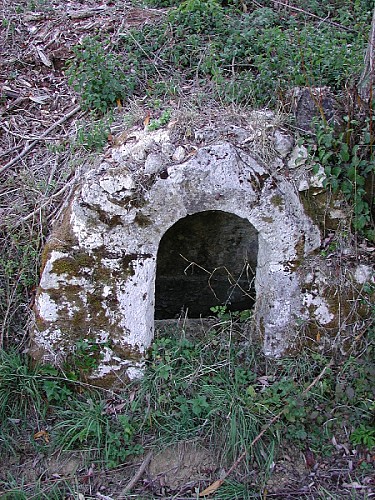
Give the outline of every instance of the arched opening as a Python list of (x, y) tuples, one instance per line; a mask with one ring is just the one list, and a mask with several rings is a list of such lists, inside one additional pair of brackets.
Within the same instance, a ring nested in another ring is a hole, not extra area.
[(258, 233), (248, 220), (223, 211), (207, 211), (184, 217), (167, 230), (161, 240), (158, 251), (155, 290), (155, 320), (178, 318), (185, 314), (190, 318), (206, 317), (213, 314), (209, 308), (219, 305), (225, 305), (232, 311), (249, 309), (253, 306), (255, 299), (254, 280), (257, 262), (258, 244)]

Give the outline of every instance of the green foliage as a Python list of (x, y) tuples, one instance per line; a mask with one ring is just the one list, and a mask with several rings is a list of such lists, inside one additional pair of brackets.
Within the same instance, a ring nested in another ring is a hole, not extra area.
[(13, 351), (9, 352), (0, 349), (0, 419), (4, 421), (10, 418), (16, 418), (26, 421), (29, 416), (45, 416), (49, 404), (64, 404), (73, 393), (70, 382), (64, 377), (58, 369), (47, 364), (43, 365), (35, 363), (32, 359), (27, 356)]
[(73, 150), (78, 147), (82, 147), (88, 151), (102, 151), (108, 142), (108, 137), (110, 133), (110, 127), (112, 120), (112, 118), (108, 112), (105, 119), (95, 120), (95, 116), (91, 116), (91, 119), (81, 123), (78, 123), (78, 127), (76, 137), (74, 142), (71, 146)]
[[(248, 446), (259, 430), (260, 421), (254, 417), (254, 410), (243, 405), (249, 380), (253, 380), (253, 373), (248, 370), (239, 370), (235, 362), (237, 351), (219, 338), (216, 332), (211, 332), (209, 340), (201, 343), (193, 342), (187, 339), (161, 338), (154, 343), (151, 350), (149, 364), (140, 388), (139, 397), (133, 404), (133, 410), (143, 424), (144, 432), (152, 431), (158, 433), (158, 439), (163, 442), (173, 442), (194, 436), (206, 437), (215, 435), (218, 448), (222, 447), (223, 460), (232, 461), (244, 447)], [(145, 415), (140, 403), (145, 397), (150, 402)], [(256, 447), (254, 453), (261, 461), (260, 448)]]
[(241, 311), (229, 311), (227, 306), (214, 306), (209, 309), (222, 321), (238, 320), (241, 323), (251, 319), (253, 314), (253, 310), (249, 309)]
[(374, 426), (364, 425), (366, 424), (361, 424), (351, 433), (350, 439), (354, 445), (364, 445), (369, 451), (375, 447), (375, 431)]
[(372, 149), (373, 138), (369, 119), (358, 129), (359, 122), (346, 118), (347, 125), (344, 132), (336, 133), (334, 129), (325, 123), (317, 123), (316, 143), (311, 149), (312, 157), (316, 164), (314, 168), (316, 174), (322, 166), (326, 177), (323, 182), (324, 186), (331, 189), (335, 193), (340, 191), (353, 207), (353, 228), (363, 234), (369, 239), (375, 241), (375, 233), (372, 227), (372, 220), (365, 185), (366, 179), (375, 175), (375, 166)]
[(159, 119), (152, 120), (148, 127), (148, 130), (153, 131), (153, 130), (157, 130), (162, 127), (166, 125), (170, 120), (171, 114), (171, 110), (164, 110)]
[(93, 397), (87, 398), (82, 398), (70, 400), (69, 408), (59, 408), (57, 412), (59, 420), (53, 431), (55, 436), (56, 445), (66, 450), (85, 449), (91, 458), (104, 460), (107, 467), (112, 468), (123, 462), (131, 455), (142, 453), (143, 447), (134, 442), (135, 430), (134, 422), (132, 424), (126, 414), (112, 415), (104, 401)]
[(40, 376), (41, 370), (39, 366), (33, 365), (29, 359), (25, 356), (15, 352), (6, 352), (0, 349), (0, 418), (3, 422), (9, 418), (15, 418), (26, 419), (27, 416), (33, 414), (38, 416), (44, 413), (45, 409), (43, 402), (43, 395), (42, 382)]
[(58, 369), (50, 365), (44, 365), (41, 367), (42, 377), (42, 389), (44, 393), (46, 399), (49, 404), (54, 405), (62, 405), (73, 395), (73, 391), (71, 383), (64, 377)]
[(204, 34), (206, 36), (209, 34), (218, 34), (220, 30), (224, 29), (225, 23), (224, 11), (220, 4), (215, 0), (186, 0), (180, 4), (178, 8), (169, 12), (168, 20), (172, 26), (176, 37), (180, 38), (192, 35)]
[(317, 30), (315, 24), (307, 22), (301, 23), (298, 18), (283, 18), (273, 9), (266, 7), (256, 9), (247, 15), (233, 9), (230, 16), (217, 1), (187, 0), (178, 3), (178, 7), (170, 11), (166, 21), (156, 26), (145, 26), (140, 30), (133, 30), (123, 35), (118, 47), (125, 59), (126, 72), (131, 75), (133, 90), (138, 93), (146, 90), (145, 81), (150, 84), (151, 89), (157, 89), (162, 81), (175, 82), (172, 86), (174, 94), (182, 77), (186, 80), (192, 79), (204, 86), (210, 86), (213, 92), (226, 101), (248, 102), (250, 96), (255, 106), (276, 105), (288, 88), (298, 85), (307, 86), (317, 86), (328, 85), (337, 90), (342, 89), (348, 77), (359, 70), (362, 62), (358, 55), (364, 48), (365, 40), (362, 36), (351, 31), (339, 30), (326, 23)]
[(120, 58), (103, 46), (101, 42), (96, 38), (88, 38), (83, 39), (82, 45), (74, 47), (73, 51), (75, 56), (71, 62), (66, 72), (69, 83), (81, 96), (83, 109), (98, 111), (104, 113), (115, 105), (117, 99), (121, 99), (124, 95), (128, 95), (132, 93), (132, 87), (131, 78), (123, 73), (122, 68), (122, 63)]
[(163, 8), (164, 7), (168, 7), (175, 6), (183, 2), (183, 0), (147, 0), (146, 3), (151, 6), (159, 7)]
[(103, 348), (110, 347), (110, 343), (104, 342), (99, 343), (95, 340), (91, 339), (80, 339), (75, 344), (72, 351), (65, 361), (63, 367), (66, 374), (69, 379), (74, 380), (86, 379), (87, 375), (93, 371), (98, 367), (99, 363), (103, 356)]
[[(225, 458), (230, 460), (236, 458), (245, 447), (249, 449), (250, 443), (264, 424), (283, 410), (282, 416), (253, 452), (259, 464), (265, 465), (261, 455), (277, 438), (287, 440), (301, 449), (310, 448), (325, 455), (331, 451), (331, 436), (340, 431), (343, 424), (355, 429), (364, 421), (371, 425), (371, 409), (374, 403), (374, 366), (371, 360), (371, 349), (368, 353), (369, 358), (360, 362), (354, 358), (349, 358), (345, 364), (334, 369), (326, 369), (324, 378), (304, 395), (303, 392), (328, 364), (328, 359), (318, 354), (306, 353), (298, 358), (286, 358), (273, 362), (267, 361), (267, 376), (261, 375), (266, 368), (256, 364), (255, 359), (260, 360), (260, 354), (253, 352), (251, 360), (239, 361), (240, 349), (232, 335), (232, 345), (223, 340), (231, 327), (225, 317), (227, 310), (218, 308), (216, 312), (224, 314), (222, 331), (212, 330), (204, 342), (193, 342), (188, 339), (176, 339), (170, 334), (155, 341), (151, 349), (149, 362), (137, 396), (131, 407), (136, 417), (143, 422), (143, 432), (157, 432), (160, 442), (173, 441), (198, 436), (202, 437), (215, 436)], [(148, 401), (145, 414), (142, 401)], [(218, 438), (223, 435), (223, 442)]]
[(4, 241), (4, 248), (0, 255), (0, 348), (6, 347), (7, 338), (19, 330), (23, 322), (23, 317), (27, 311), (27, 301), (31, 299), (32, 288), (36, 283), (38, 275), (41, 240), (30, 232), (22, 229), (18, 231), (9, 231), (9, 233)]

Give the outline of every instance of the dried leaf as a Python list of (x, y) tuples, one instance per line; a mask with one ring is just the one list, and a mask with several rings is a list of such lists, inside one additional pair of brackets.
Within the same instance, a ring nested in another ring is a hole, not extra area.
[(43, 430), (41, 430), (34, 434), (34, 439), (36, 440), (42, 438), (43, 438), (46, 443), (49, 443), (49, 435), (47, 431)]
[(312, 468), (315, 466), (316, 462), (315, 456), (311, 449), (307, 449), (304, 453), (304, 455), (307, 469), (308, 468)]
[(202, 497), (207, 496), (213, 493), (222, 485), (224, 481), (222, 479), (218, 479), (220, 480), (217, 480), (209, 486), (199, 494), (199, 497)]
[(116, 102), (119, 109), (123, 108), (122, 107), (122, 104), (121, 99), (117, 98), (119, 99), (116, 99)]
[(143, 122), (144, 126), (147, 127), (149, 125), (151, 116), (150, 112), (148, 111), (146, 116)]
[(44, 65), (48, 67), (52, 67), (52, 63), (50, 60), (42, 50), (38, 46), (37, 49), (36, 48), (39, 57)]
[(357, 482), (347, 483), (343, 482), (342, 485), (344, 488), (361, 489), (366, 488), (366, 487)]
[(47, 95), (43, 96), (29, 96), (29, 99), (34, 102), (39, 104), (43, 104), (47, 101), (49, 100), (49, 96)]

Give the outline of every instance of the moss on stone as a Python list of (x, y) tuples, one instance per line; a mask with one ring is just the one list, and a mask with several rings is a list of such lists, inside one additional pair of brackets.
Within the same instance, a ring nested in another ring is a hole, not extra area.
[(284, 201), (281, 195), (275, 194), (277, 195), (272, 196), (271, 200), (272, 205), (278, 208), (279, 208), (283, 207), (284, 203)]
[(74, 312), (73, 316), (70, 322), (74, 329), (79, 330), (77, 329), (87, 328), (87, 324), (86, 319), (87, 321), (87, 316), (85, 311), (83, 308), (79, 310)]
[(99, 216), (99, 220), (105, 224), (110, 228), (116, 227), (117, 226), (122, 225), (122, 220), (120, 215), (111, 216), (103, 210), (97, 209), (97, 212)]
[(134, 222), (140, 226), (141, 227), (147, 227), (151, 225), (152, 225), (153, 221), (147, 216), (143, 214), (141, 213), (143, 212), (138, 211), (135, 217), (135, 218)]
[(274, 219), (271, 217), (266, 216), (261, 218), (263, 219), (262, 220), (267, 223), (273, 224), (274, 223)]
[(52, 272), (58, 275), (64, 274), (71, 278), (82, 276), (85, 272), (85, 268), (89, 268), (92, 269), (95, 264), (95, 259), (91, 256), (83, 252), (79, 252), (68, 256), (62, 257), (53, 261), (52, 266)]
[(103, 299), (102, 295), (98, 295), (97, 293), (91, 294), (93, 293), (88, 293), (87, 296), (87, 302), (89, 310), (90, 317), (92, 318), (96, 318), (100, 317), (104, 319), (105, 317), (105, 310), (103, 306)]
[(58, 259), (53, 262), (52, 267), (52, 272), (57, 275), (62, 275), (64, 274), (71, 278), (72, 277), (76, 277), (79, 273), (81, 268), (78, 264), (73, 257), (68, 256), (64, 257)]

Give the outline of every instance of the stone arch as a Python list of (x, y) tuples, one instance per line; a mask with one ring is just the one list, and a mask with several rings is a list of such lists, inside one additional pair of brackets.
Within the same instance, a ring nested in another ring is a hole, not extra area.
[(221, 211), (247, 221), (258, 233), (258, 250), (255, 283), (256, 300), (253, 326), (263, 340), (263, 349), (268, 354), (276, 356), (283, 354), (292, 344), (297, 319), (305, 316), (298, 270), (305, 256), (320, 245), (320, 233), (306, 215), (294, 185), (285, 178), (274, 174), (258, 163), (253, 157), (227, 142), (199, 149), (195, 156), (181, 164), (168, 166), (151, 178), (138, 171), (131, 173), (124, 164), (114, 166), (108, 162), (88, 173), (66, 209), (64, 222), (52, 235), (45, 249), (45, 263), (36, 301), (36, 324), (33, 340), (35, 356), (50, 360), (66, 356), (74, 339), (90, 336), (103, 344), (103, 354), (98, 369), (92, 376), (99, 379), (121, 369), (130, 378), (138, 375), (144, 352), (152, 342), (154, 330), (155, 286), (157, 256), (160, 243), (166, 232), (180, 220), (197, 213)]
[(219, 211), (205, 211), (189, 215), (181, 219), (165, 232), (160, 242), (157, 257), (155, 292), (155, 320), (175, 318), (185, 314), (190, 318), (206, 317), (212, 315), (211, 306), (224, 305), (231, 311), (250, 309), (254, 304), (255, 298), (254, 281), (257, 262), (258, 244), (257, 230), (246, 220), (235, 215)]

